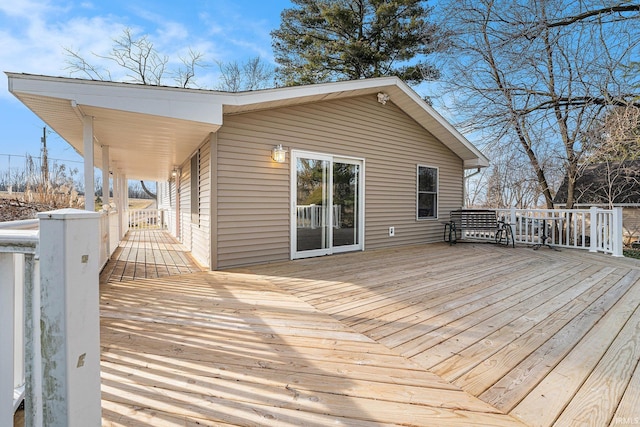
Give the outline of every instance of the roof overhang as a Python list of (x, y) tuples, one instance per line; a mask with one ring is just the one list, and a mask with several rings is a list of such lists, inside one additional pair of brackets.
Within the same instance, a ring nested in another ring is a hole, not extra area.
[[(207, 137), (222, 127), (224, 115), (235, 114), (384, 92), (390, 100), (462, 159), (465, 168), (487, 167), (489, 163), (486, 157), (407, 85), (396, 77), (389, 77), (236, 93), (152, 86), (11, 73), (7, 73), (9, 82), (9, 91), (13, 94), (82, 155), (83, 151), (83, 116), (93, 116), (95, 142), (101, 146), (108, 146), (111, 167), (132, 179), (165, 180), (175, 166), (183, 163)], [(95, 150), (95, 165), (102, 165), (101, 150)]]
[[(216, 132), (222, 124), (222, 107), (209, 92), (140, 85), (7, 73), (11, 92), (83, 156), (83, 116), (92, 116), (96, 144), (109, 147), (109, 157), (112, 167), (132, 179), (165, 180), (174, 166), (186, 160), (211, 132)], [(102, 165), (102, 150), (94, 150), (95, 165)]]
[(291, 106), (307, 103), (359, 96), (383, 92), (389, 96), (389, 100), (396, 105), (461, 158), (466, 169), (472, 169), (489, 166), (489, 160), (469, 141), (403, 81), (395, 76), (378, 78), (302, 86), (289, 87), (225, 95), (224, 114), (235, 114), (266, 109)]

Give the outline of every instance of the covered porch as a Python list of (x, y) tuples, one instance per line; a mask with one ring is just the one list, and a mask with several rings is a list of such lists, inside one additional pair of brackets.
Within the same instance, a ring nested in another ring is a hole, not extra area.
[(640, 262), (569, 249), (558, 252), (544, 248), (535, 252), (524, 244), (513, 250), (483, 242), (452, 245), (432, 244), (270, 264), (241, 269), (101, 284), (102, 407), (103, 426), (239, 425), (464, 425), (519, 426), (623, 425), (640, 418)]

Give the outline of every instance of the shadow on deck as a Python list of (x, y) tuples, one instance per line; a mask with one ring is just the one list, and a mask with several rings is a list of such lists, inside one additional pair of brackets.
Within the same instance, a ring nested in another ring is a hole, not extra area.
[(419, 426), (598, 426), (630, 424), (640, 418), (640, 262), (577, 251), (534, 251), (526, 247), (512, 249), (486, 244), (443, 245), (435, 244), (276, 263), (224, 272), (204, 272), (131, 281), (112, 281), (101, 286), (101, 317), (103, 426), (244, 425), (313, 426), (337, 425), (364, 426), (414, 425)]

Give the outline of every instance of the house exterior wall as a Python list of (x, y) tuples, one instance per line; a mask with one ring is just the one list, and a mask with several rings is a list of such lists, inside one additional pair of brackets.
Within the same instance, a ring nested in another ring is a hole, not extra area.
[[(290, 151), (284, 164), (274, 163), (269, 156), (273, 145), (282, 144), (289, 149), (310, 151), (337, 156), (364, 158), (365, 165), (365, 249), (371, 249), (438, 241), (442, 239), (442, 221), (447, 220), (449, 210), (460, 208), (463, 202), (463, 161), (389, 101), (386, 105), (378, 104), (375, 94), (366, 96), (242, 114), (225, 116), (224, 124), (217, 134), (214, 180), (217, 184), (217, 228), (211, 238), (216, 240), (212, 246), (217, 248), (215, 264), (218, 269), (249, 264), (286, 260), (290, 258)], [(437, 167), (439, 171), (438, 206), (438, 219), (416, 220), (416, 165)], [(389, 237), (387, 229), (395, 226), (395, 237)]]
[[(195, 153), (180, 166), (180, 176), (176, 179), (164, 184), (162, 193), (163, 197), (159, 201), (159, 207), (167, 210), (169, 231), (191, 252), (193, 256), (203, 267), (211, 267), (210, 246), (211, 226), (211, 149), (210, 138), (207, 138)], [(191, 168), (191, 159), (194, 155), (198, 156), (197, 194), (192, 195), (198, 199), (198, 211), (197, 219), (192, 217), (191, 200), (192, 196), (191, 189), (191, 177), (193, 172)], [(179, 228), (176, 219), (177, 211), (180, 217)], [(180, 191), (176, 194), (177, 184), (178, 183)], [(179, 206), (175, 203), (179, 196)]]

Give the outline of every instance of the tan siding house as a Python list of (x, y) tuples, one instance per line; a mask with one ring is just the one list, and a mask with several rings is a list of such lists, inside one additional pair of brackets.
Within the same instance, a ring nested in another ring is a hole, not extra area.
[[(29, 89), (47, 97), (73, 99), (78, 110), (99, 120), (97, 141), (109, 142), (113, 166), (127, 177), (159, 180), (159, 206), (167, 210), (169, 228), (202, 265), (215, 269), (323, 255), (439, 241), (449, 211), (463, 206), (463, 171), (488, 166), (488, 159), (397, 77), (277, 89), (236, 94), (169, 88), (153, 88), (115, 83), (91, 82), (38, 76), (10, 75), (10, 81), (28, 86), (12, 92), (29, 105)], [(40, 116), (81, 152), (83, 141), (76, 141), (83, 128), (66, 130), (67, 122), (44, 110)], [(129, 139), (154, 142), (116, 146), (119, 132), (128, 132)], [(122, 129), (116, 126), (120, 118), (132, 122), (142, 116), (141, 126)], [(103, 98), (111, 93), (127, 99), (105, 103)], [(274, 148), (282, 148), (283, 161), (275, 161)]]

